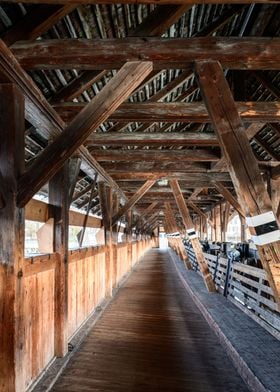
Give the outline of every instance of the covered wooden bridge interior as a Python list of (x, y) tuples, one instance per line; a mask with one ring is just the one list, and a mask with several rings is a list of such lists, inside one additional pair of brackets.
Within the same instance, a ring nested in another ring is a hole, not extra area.
[[(237, 213), (241, 221), (241, 239), (245, 241), (247, 224), (258, 251), (276, 309), (280, 307), (280, 101), (280, 8), (278, 0), (197, 1), (181, 0), (133, 1), (95, 0), (0, 0), (0, 343), (0, 392), (22, 392), (31, 388), (53, 359), (68, 356), (69, 340), (105, 299), (111, 297), (120, 282), (147, 250), (158, 245), (160, 230), (169, 234), (169, 243), (188, 270), (193, 267), (182, 239), (183, 235), (189, 241), (208, 292), (217, 290), (199, 240), (225, 241), (228, 223)], [(24, 253), (25, 220), (40, 222), (40, 255), (28, 255)], [(84, 246), (84, 237), (88, 227), (104, 232), (104, 241), (94, 246)], [(70, 250), (68, 244), (68, 226), (80, 227), (78, 249)], [(97, 390), (140, 390), (109, 386)], [(182, 390), (170, 384), (159, 390), (173, 391)], [(73, 389), (68, 385), (56, 390), (95, 390), (91, 389)], [(158, 260), (160, 254), (151, 252), (151, 259)], [(168, 285), (167, 293), (174, 293)]]

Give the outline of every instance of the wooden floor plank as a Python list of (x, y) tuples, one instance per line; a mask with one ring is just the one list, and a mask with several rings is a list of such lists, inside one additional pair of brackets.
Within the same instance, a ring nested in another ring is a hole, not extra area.
[(216, 337), (200, 313), (190, 296), (187, 295), (166, 252), (152, 249), (147, 255), (119, 292), (73, 358), (53, 388), (53, 392), (104, 391), (163, 392), (196, 391), (234, 392), (248, 391), (246, 387), (223, 350)]

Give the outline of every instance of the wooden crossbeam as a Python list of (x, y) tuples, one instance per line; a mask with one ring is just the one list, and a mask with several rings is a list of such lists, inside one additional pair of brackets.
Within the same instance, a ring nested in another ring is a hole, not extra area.
[(218, 140), (215, 134), (196, 132), (190, 132), (186, 131), (181, 133), (171, 132), (146, 133), (142, 132), (128, 133), (95, 133), (90, 136), (85, 143), (85, 145), (104, 145), (121, 146), (125, 145), (144, 146), (150, 145), (153, 146), (172, 145), (187, 146), (219, 146)]
[[(199, 267), (206, 286), (209, 292), (215, 292), (216, 290), (213, 280), (208, 268), (207, 263), (204, 257), (201, 246), (197, 237), (192, 237), (191, 235), (190, 239), (193, 249), (194, 250)], [(179, 210), (186, 230), (194, 229), (194, 225), (191, 218), (190, 214), (178, 182), (177, 180), (170, 180), (169, 183)]]
[(101, 91), (84, 109), (61, 134), (57, 137), (55, 141), (46, 148), (29, 169), (22, 177), (19, 182), (18, 203), (23, 206), (52, 176), (63, 164), (82, 144), (91, 132), (97, 128), (123, 101), (127, 99), (136, 86), (152, 71), (152, 65), (150, 62), (134, 62), (125, 64), (122, 68)]
[[(115, 112), (111, 114), (108, 120), (113, 121), (146, 122), (169, 122), (206, 123), (210, 122), (209, 114), (203, 102), (180, 103), (154, 102), (146, 102), (144, 103), (126, 103), (120, 106)], [(279, 121), (280, 106), (280, 102), (268, 102), (237, 102), (236, 105), (241, 118), (246, 122), (275, 122)], [(55, 105), (53, 106), (57, 112), (64, 120), (68, 122), (74, 118), (87, 104), (83, 103), (78, 103), (68, 102)]]
[(202, 162), (165, 162), (161, 161), (149, 162), (135, 162), (131, 160), (129, 163), (120, 161), (118, 162), (102, 162), (102, 166), (107, 172), (111, 174), (123, 172), (131, 172), (135, 173), (142, 172), (149, 172), (153, 171), (160, 172), (163, 174), (167, 171), (184, 172), (208, 172), (210, 168), (208, 163)]
[[(196, 187), (214, 187), (213, 182), (221, 179), (217, 175), (212, 173), (207, 177), (202, 177), (202, 173), (198, 173), (199, 175), (198, 177), (194, 177), (190, 178), (190, 173), (172, 172), (167, 172), (163, 174), (162, 172), (142, 173), (127, 173), (129, 172), (112, 174), (112, 176), (117, 182), (124, 181), (144, 181), (156, 177), (159, 179), (167, 178), (168, 179), (176, 178), (181, 180), (185, 182), (187, 187), (191, 188)], [(228, 186), (232, 185), (231, 178), (226, 178), (228, 179), (223, 178), (222, 181), (227, 181)], [(222, 174), (227, 174), (225, 173), (219, 173)]]
[(128, 227), (128, 231), (129, 230), (133, 227), (135, 227), (139, 226), (140, 223), (143, 218), (150, 214), (155, 208), (158, 204), (158, 202), (156, 201), (152, 203), (151, 203), (145, 210), (141, 212), (141, 214), (134, 223), (130, 224), (132, 225)]
[[(259, 170), (257, 163), (247, 137), (244, 131), (244, 127), (234, 103), (229, 86), (224, 76), (223, 70), (220, 64), (214, 61), (197, 63), (195, 68), (200, 86), (202, 92), (216, 133), (220, 141), (225, 156), (227, 160), (230, 173), (233, 181), (240, 205), (247, 216), (253, 216), (272, 211), (272, 204)], [(263, 266), (267, 273), (269, 283), (274, 295), (275, 300), (280, 308), (280, 279), (279, 275), (280, 251), (280, 241), (276, 241), (258, 247), (260, 258)], [(251, 230), (252, 234), (256, 234), (253, 228)]]
[(216, 188), (225, 199), (225, 200), (229, 202), (242, 217), (245, 217), (245, 214), (242, 208), (239, 203), (229, 190), (220, 182), (218, 181), (214, 183)]
[(154, 185), (155, 181), (156, 180), (147, 180), (138, 190), (127, 202), (124, 206), (124, 207), (120, 209), (120, 210), (112, 219), (112, 224), (114, 225), (127, 211), (137, 203), (150, 188)]
[(166, 161), (173, 162), (195, 162), (199, 161), (204, 162), (218, 161), (220, 158), (219, 152), (215, 152), (211, 150), (194, 149), (196, 150), (125, 150), (125, 154), (123, 150), (96, 150), (92, 151), (92, 155), (100, 162), (109, 161), (153, 161), (162, 162)]
[(225, 68), (234, 69), (263, 69), (278, 70), (280, 66), (280, 38), (223, 38), (219, 37), (187, 38), (160, 38), (146, 37), (145, 40), (138, 38), (107, 39), (97, 40), (82, 39), (56, 40), (43, 40), (31, 42), (21, 42), (13, 45), (13, 53), (25, 69), (87, 69), (119, 69), (128, 61), (139, 61), (139, 58), (153, 62), (154, 69), (180, 69), (189, 68), (194, 61), (205, 61), (210, 58), (220, 62)]
[[(56, 137), (62, 132), (66, 125), (47, 101), (36, 85), (23, 69), (22, 69), (9, 49), (1, 39), (0, 41), (0, 82), (7, 83), (13, 83), (19, 87), (20, 91), (24, 94), (25, 100), (25, 117), (35, 128), (39, 129), (41, 133), (45, 134), (46, 138), (54, 139)], [(105, 171), (91, 155), (85, 147), (81, 146), (78, 151), (83, 160), (82, 165), (82, 169), (92, 178), (94, 178), (96, 172), (114, 189), (125, 199), (125, 198), (122, 192), (114, 181)]]
[(204, 218), (214, 229), (215, 225), (214, 223), (210, 218), (207, 214), (206, 214), (198, 207), (191, 201), (188, 198), (187, 203), (187, 205), (195, 212), (201, 217)]
[[(45, 0), (49, 3), (59, 4), (63, 4), (67, 2), (72, 2), (82, 4), (119, 4), (119, 0)], [(207, 3), (212, 4), (251, 4), (253, 0), (207, 0)], [(160, 5), (171, 4), (184, 4), (188, 5), (193, 3), (193, 0), (157, 0), (156, 4)], [(11, 3), (39, 3), (43, 0), (10, 0)], [(125, 3), (128, 4), (139, 4), (139, 0), (126, 0)], [(141, 4), (154, 4), (154, 0), (141, 0)], [(266, 0), (271, 4), (278, 4), (278, 0)], [(205, 0), (196, 0), (196, 4), (205, 4)], [(265, 0), (254, 0), (254, 3), (263, 3)]]

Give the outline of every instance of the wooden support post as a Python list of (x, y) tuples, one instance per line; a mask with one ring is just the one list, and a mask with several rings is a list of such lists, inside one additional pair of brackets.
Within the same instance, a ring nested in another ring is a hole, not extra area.
[(216, 290), (214, 282), (210, 273), (205, 259), (202, 250), (201, 246), (197, 237), (194, 232), (194, 225), (191, 218), (190, 214), (178, 182), (177, 180), (170, 180), (169, 182), (174, 195), (177, 205), (182, 217), (184, 225), (187, 231), (191, 241), (202, 276), (204, 280), (206, 286), (209, 292), (215, 292)]
[[(174, 213), (173, 213), (171, 205), (169, 202), (165, 202), (165, 211), (167, 223), (169, 224), (169, 230), (171, 230), (171, 233), (178, 232), (179, 234), (179, 229), (175, 219)], [(191, 264), (188, 259), (188, 255), (186, 251), (181, 238), (180, 237), (178, 238), (174, 238), (173, 242), (174, 242), (177, 249), (181, 258), (185, 263), (187, 268), (191, 270)]]
[(132, 209), (129, 209), (126, 215), (127, 215), (127, 224), (126, 239), (128, 247), (128, 259), (132, 267)]
[[(254, 155), (246, 135), (245, 129), (241, 121), (238, 113), (221, 65), (215, 61), (196, 63), (196, 71), (200, 87), (214, 128), (227, 161), (229, 170), (238, 198), (239, 202), (247, 217), (252, 217), (272, 211), (272, 204), (267, 192)], [(276, 301), (280, 310), (280, 240), (275, 240), (274, 242), (264, 243), (258, 246), (259, 255), (263, 266), (267, 273), (269, 283)], [(253, 227), (251, 230), (252, 234), (257, 235)]]
[(17, 180), (24, 170), (24, 99), (17, 87), (10, 84), (0, 85), (1, 112), (0, 117), (0, 132), (1, 136), (0, 151), (0, 168), (2, 180), (1, 186), (3, 190), (4, 204), (0, 211), (0, 388), (1, 392), (20, 392), (25, 390), (23, 371), (24, 371), (24, 346), (25, 342), (23, 317), (24, 303), (24, 284), (23, 273), (24, 251), (24, 210), (16, 207)]
[(241, 242), (245, 242), (246, 240), (246, 222), (244, 216), (240, 215), (239, 215), (241, 227), (241, 234), (240, 236)]
[(59, 255), (55, 269), (55, 312), (54, 316), (55, 336), (55, 355), (58, 357), (62, 357), (67, 353), (68, 349), (67, 323), (68, 303), (68, 239), (69, 217), (69, 161), (55, 175), (49, 182), (49, 202), (52, 207), (54, 222), (54, 231), (53, 244), (54, 252), (58, 253)]

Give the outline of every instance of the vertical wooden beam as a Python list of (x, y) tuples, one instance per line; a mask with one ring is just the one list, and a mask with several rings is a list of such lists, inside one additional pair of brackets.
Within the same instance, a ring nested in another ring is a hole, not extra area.
[[(259, 171), (258, 165), (245, 133), (245, 129), (240, 118), (222, 68), (218, 62), (212, 61), (207, 62), (198, 62), (195, 67), (200, 87), (214, 128), (228, 164), (230, 174), (238, 196), (239, 202), (247, 217), (255, 217), (272, 211), (272, 204)], [(275, 236), (273, 242), (262, 242), (262, 245), (258, 245), (259, 255), (264, 269), (266, 270), (270, 286), (273, 291), (274, 298), (280, 309), (280, 241), (275, 238), (278, 237), (277, 224), (275, 221), (271, 224), (276, 226), (274, 232)], [(252, 234), (259, 238), (253, 226), (250, 230)]]
[[(175, 219), (174, 213), (173, 213), (171, 205), (169, 202), (165, 202), (165, 211), (167, 224), (169, 228), (170, 232), (170, 233), (179, 232), (179, 229)], [(178, 250), (179, 254), (181, 258), (185, 263), (188, 269), (191, 269), (191, 264), (188, 259), (188, 255), (186, 251), (181, 238), (174, 238), (172, 241), (175, 245)]]
[(24, 347), (25, 340), (23, 319), (24, 299), (23, 271), (24, 253), (24, 210), (16, 207), (17, 181), (24, 168), (24, 98), (16, 86), (10, 84), (0, 85), (0, 98), (1, 102), (0, 115), (0, 132), (1, 136), (0, 151), (0, 169), (2, 181), (4, 205), (0, 210), (0, 388), (1, 392), (20, 392), (25, 390), (23, 375)]
[(62, 357), (67, 353), (68, 349), (67, 323), (68, 303), (68, 240), (69, 218), (69, 162), (66, 163), (55, 175), (49, 182), (49, 203), (52, 207), (52, 211), (54, 220), (54, 229), (53, 246), (54, 250), (58, 255), (55, 271), (55, 309), (54, 316), (55, 338), (55, 355), (58, 357)]
[(200, 243), (194, 231), (194, 225), (191, 218), (190, 214), (178, 182), (177, 180), (170, 180), (169, 182), (176, 202), (183, 220), (184, 225), (186, 229), (196, 256), (196, 258), (200, 268), (200, 271), (204, 280), (206, 286), (209, 292), (215, 292), (216, 290), (212, 277), (210, 273), (205, 259), (202, 250)]

